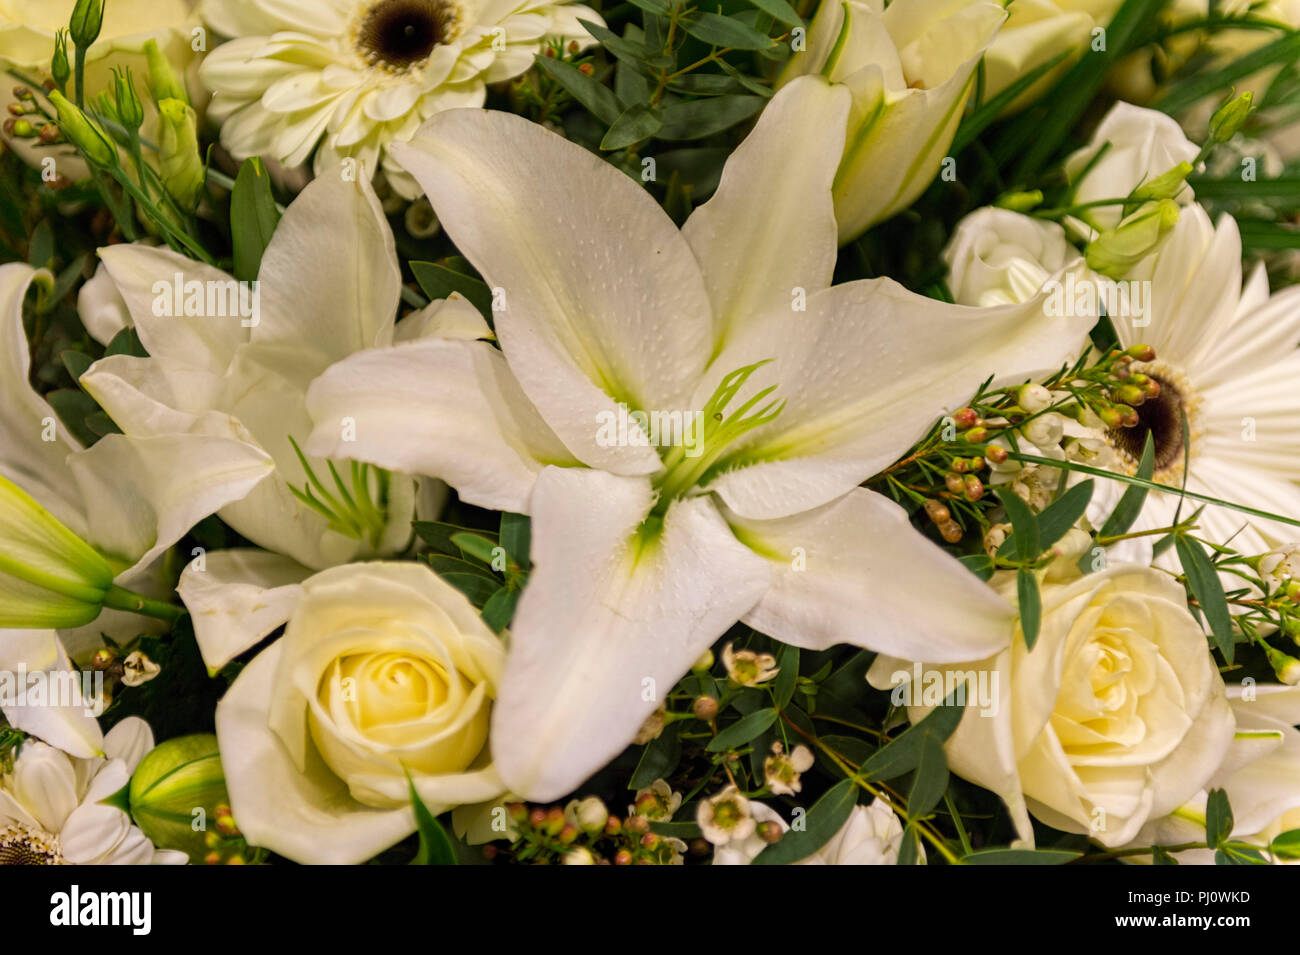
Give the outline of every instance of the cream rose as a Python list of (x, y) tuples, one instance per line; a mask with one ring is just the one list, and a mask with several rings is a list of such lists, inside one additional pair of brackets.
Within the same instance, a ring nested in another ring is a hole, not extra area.
[(406, 773), (432, 813), (496, 798), (504, 792), (487, 744), (490, 714), (505, 656), (504, 648), (463, 595), (420, 564), (379, 562), (344, 565), (312, 576), (302, 583), (282, 637), (248, 664), (217, 708), (216, 727), (233, 811), (249, 841), (303, 863), (359, 863), (415, 831)]
[[(1147, 821), (1167, 814), (1196, 794), (1217, 771), (1233, 737), (1234, 719), (1204, 634), (1187, 607), (1183, 590), (1165, 574), (1145, 567), (1112, 566), (1109, 570), (1042, 588), (1042, 622), (1035, 648), (1027, 650), (1018, 625), (1010, 648), (993, 657), (965, 665), (921, 666), (926, 685), (929, 671), (971, 673), (992, 689), (993, 702), (986, 716), (972, 708), (945, 746), (952, 771), (1002, 796), (1024, 843), (1033, 844), (1029, 813), (1056, 829), (1087, 834), (1106, 847), (1128, 844)], [(881, 656), (867, 675), (872, 685), (883, 689), (913, 678), (912, 664)], [(911, 721), (921, 719), (933, 706), (908, 706)], [(998, 588), (1014, 590), (1014, 579)]]
[[(1228, 694), (1237, 725), (1233, 742), (1221, 766), (1203, 790), (1167, 816), (1148, 823), (1133, 841), (1133, 846), (1170, 845), (1201, 841), (1205, 838), (1205, 815), (1208, 789), (1224, 788), (1234, 815), (1232, 838), (1265, 848), (1281, 833), (1300, 828), (1300, 732), (1295, 727), (1300, 721), (1300, 688), (1275, 685), (1247, 685), (1229, 687)], [(1185, 864), (1214, 864), (1214, 852), (1206, 848), (1177, 853), (1178, 860)], [(1300, 861), (1279, 856), (1272, 861), (1296, 865)], [(1134, 861), (1149, 861), (1149, 857), (1134, 857)]]
[(943, 255), (949, 270), (949, 286), (956, 304), (983, 307), (1025, 302), (1032, 299), (1055, 274), (1068, 266), (1082, 267), (1083, 258), (1067, 240), (1064, 229), (1057, 224), (996, 207), (984, 207), (963, 218), (958, 224)]
[[(1078, 205), (1100, 200), (1125, 198), (1138, 186), (1168, 171), (1179, 163), (1195, 161), (1199, 148), (1189, 141), (1176, 121), (1164, 113), (1119, 101), (1105, 116), (1088, 145), (1071, 154), (1065, 162), (1065, 171), (1075, 187), (1074, 200)], [(1101, 205), (1087, 210), (1085, 219), (1097, 229), (1113, 229), (1122, 219), (1122, 205)], [(1185, 187), (1174, 197), (1179, 204), (1186, 205), (1194, 200), (1191, 187)], [(1098, 153), (1108, 143), (1105, 152), (1093, 162)]]

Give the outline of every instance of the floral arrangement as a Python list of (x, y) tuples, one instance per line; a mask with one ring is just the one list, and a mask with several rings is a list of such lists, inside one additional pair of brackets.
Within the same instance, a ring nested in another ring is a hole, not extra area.
[(1136, 0), (502, 0), (3, 0), (0, 63), (7, 77), (0, 196), (0, 864), (1284, 864), (1300, 856), (1300, 185), (1300, 9), (1293, 3)]

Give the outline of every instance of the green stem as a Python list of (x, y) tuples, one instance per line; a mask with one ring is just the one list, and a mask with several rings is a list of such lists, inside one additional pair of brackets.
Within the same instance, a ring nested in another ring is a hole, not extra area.
[(104, 594), (103, 606), (114, 609), (127, 611), (171, 622), (176, 622), (188, 613), (184, 607), (150, 598), (114, 585)]

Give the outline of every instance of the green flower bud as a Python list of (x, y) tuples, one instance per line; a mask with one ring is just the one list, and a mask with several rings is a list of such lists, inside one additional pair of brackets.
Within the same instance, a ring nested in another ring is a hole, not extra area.
[(60, 92), (65, 89), (67, 82), (71, 75), (71, 69), (67, 54), (67, 30), (58, 30), (55, 36), (55, 49), (51, 64), (51, 75)]
[(1228, 142), (1240, 128), (1253, 108), (1253, 93), (1248, 91), (1226, 102), (1213, 114), (1209, 123), (1209, 136), (1211, 141), (1217, 143)]
[(49, 98), (58, 113), (58, 124), (66, 138), (77, 147), (90, 162), (99, 166), (108, 167), (116, 165), (118, 160), (117, 147), (100, 126), (56, 90), (50, 92)]
[(77, 0), (69, 22), (69, 31), (74, 43), (82, 49), (89, 47), (99, 36), (102, 25), (104, 5), (105, 0)]
[(1274, 648), (1260, 640), (1261, 646), (1279, 681), (1287, 685), (1294, 686), (1300, 684), (1300, 660)]
[(193, 862), (201, 862), (212, 849), (207, 844), (209, 833), (220, 831), (216, 825), (219, 807), (227, 807), (229, 801), (216, 738), (213, 734), (197, 734), (174, 738), (162, 743), (146, 755), (133, 773), (129, 788), (130, 810), (133, 820), (156, 847), (185, 851)]
[(176, 76), (170, 63), (161, 51), (156, 41), (151, 39), (144, 46), (149, 72), (149, 87), (154, 100), (161, 105), (162, 101), (169, 99), (177, 100), (184, 104), (189, 105), (188, 95), (184, 85)]
[(105, 596), (113, 582), (114, 572), (108, 561), (10, 481), (0, 475), (0, 629), (40, 628), (69, 628), (91, 623), (99, 614)]
[(1114, 279), (1121, 279), (1139, 262), (1153, 252), (1179, 218), (1178, 206), (1169, 198), (1148, 203), (1121, 221), (1114, 229), (1104, 232), (1088, 246), (1085, 254), (1087, 265), (1095, 271)]
[(193, 109), (182, 101), (170, 98), (161, 100), (158, 105), (161, 120), (158, 153), (161, 178), (169, 194), (185, 209), (191, 209), (196, 203), (204, 182), (205, 174), (197, 137), (197, 118)]
[(130, 70), (114, 69), (114, 98), (117, 121), (129, 130), (138, 130), (143, 123), (144, 113), (141, 101), (136, 92)]
[(1032, 191), (1017, 192), (1004, 194), (996, 200), (995, 205), (998, 207), (1021, 213), (1028, 212), (1041, 204), (1044, 198), (1041, 190), (1030, 190)]
[(1171, 199), (1184, 189), (1186, 178), (1194, 171), (1191, 163), (1184, 161), (1136, 188), (1130, 195), (1130, 199), (1142, 201)]

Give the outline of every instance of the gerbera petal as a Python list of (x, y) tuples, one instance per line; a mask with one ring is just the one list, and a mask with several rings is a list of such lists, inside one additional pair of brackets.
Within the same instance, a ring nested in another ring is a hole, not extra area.
[(656, 500), (648, 481), (582, 469), (548, 469), (540, 475), (533, 497), (533, 572), (515, 617), (505, 674), (494, 709), (491, 740), (494, 760), (509, 790), (531, 799), (545, 801), (567, 793), (620, 752), (693, 661), (759, 599), (769, 581), (768, 565), (736, 540), (707, 497), (684, 499), (671, 505), (658, 533), (637, 532)]

